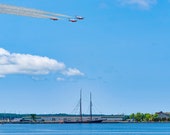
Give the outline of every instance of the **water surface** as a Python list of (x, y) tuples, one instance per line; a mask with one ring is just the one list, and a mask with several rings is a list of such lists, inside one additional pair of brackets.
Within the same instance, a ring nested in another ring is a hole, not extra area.
[(170, 135), (170, 123), (139, 123), (137, 124), (133, 123), (127, 124), (6, 124), (0, 125), (0, 135)]

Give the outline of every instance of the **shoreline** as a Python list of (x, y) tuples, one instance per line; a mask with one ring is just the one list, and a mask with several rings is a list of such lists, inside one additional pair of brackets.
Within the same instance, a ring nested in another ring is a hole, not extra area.
[(170, 121), (166, 121), (154, 122), (134, 122), (122, 121), (120, 122), (116, 121), (114, 122), (108, 122), (94, 123), (71, 123), (57, 122), (0, 122), (1, 125), (6, 124), (149, 124), (164, 123), (170, 123)]

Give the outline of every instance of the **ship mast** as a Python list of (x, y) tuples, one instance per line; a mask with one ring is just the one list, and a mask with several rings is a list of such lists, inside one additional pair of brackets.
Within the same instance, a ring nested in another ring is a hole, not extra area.
[(90, 119), (92, 122), (92, 100), (91, 91), (90, 94)]
[(80, 91), (80, 120), (82, 123), (82, 88)]

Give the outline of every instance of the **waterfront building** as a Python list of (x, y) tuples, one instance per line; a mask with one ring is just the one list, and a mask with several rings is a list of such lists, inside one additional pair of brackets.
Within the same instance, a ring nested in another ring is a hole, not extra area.
[(166, 120), (170, 119), (170, 113), (169, 112), (165, 112), (159, 111), (161, 112), (156, 112), (156, 114), (157, 114), (159, 119), (162, 120)]
[[(49, 116), (43, 115), (45, 116), (40, 116), (42, 117), (40, 118), (44, 120), (44, 122), (49, 123), (51, 122), (62, 123), (66, 120), (73, 121), (78, 121), (80, 120), (80, 116), (78, 115), (57, 115)], [(125, 115), (93, 115), (93, 119), (96, 120), (102, 119), (103, 121), (103, 123), (116, 122), (121, 122), (125, 120)], [(85, 121), (90, 119), (89, 115), (83, 115), (83, 120)]]

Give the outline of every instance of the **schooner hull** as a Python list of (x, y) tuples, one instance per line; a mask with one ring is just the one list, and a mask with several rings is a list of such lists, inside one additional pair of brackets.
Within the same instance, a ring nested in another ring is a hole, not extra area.
[(64, 121), (64, 123), (71, 123), (69, 124), (74, 123), (72, 124), (76, 123), (75, 124), (77, 123), (81, 123), (79, 124), (84, 123), (102, 123), (103, 120), (89, 120), (87, 121)]

